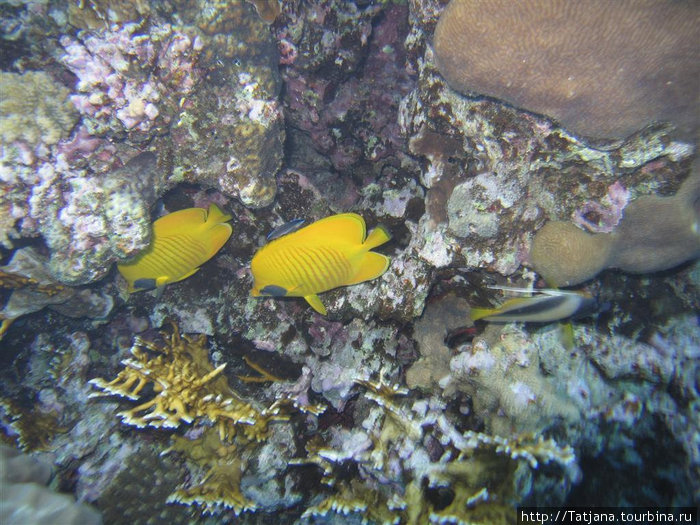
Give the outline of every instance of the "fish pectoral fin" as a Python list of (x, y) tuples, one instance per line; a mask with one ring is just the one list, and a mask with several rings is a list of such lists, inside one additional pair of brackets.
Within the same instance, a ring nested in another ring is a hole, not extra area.
[(229, 239), (232, 233), (232, 226), (227, 223), (220, 223), (211, 227), (209, 231), (204, 235), (208, 235), (207, 251), (206, 256), (207, 260), (214, 256), (223, 246)]
[(573, 325), (570, 321), (565, 323), (562, 323), (560, 327), (562, 344), (568, 350), (572, 350), (575, 346), (575, 338), (574, 334)]
[(353, 278), (347, 285), (351, 285), (374, 279), (382, 275), (387, 269), (390, 263), (390, 258), (381, 254), (373, 252), (367, 252), (363, 257), (359, 265), (359, 270)]
[(363, 246), (368, 250), (379, 246), (387, 242), (391, 239), (391, 235), (385, 227), (380, 225), (373, 229), (364, 241)]
[(304, 298), (313, 309), (317, 312), (323, 315), (327, 315), (327, 311), (317, 294), (305, 295)]

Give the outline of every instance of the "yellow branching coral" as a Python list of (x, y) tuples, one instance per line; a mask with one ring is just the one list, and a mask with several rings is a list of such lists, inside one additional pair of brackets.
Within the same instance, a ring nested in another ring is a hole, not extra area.
[(206, 419), (218, 426), (222, 439), (232, 432), (231, 424), (255, 425), (259, 412), (248, 403), (241, 401), (221, 374), (226, 364), (215, 368), (209, 363), (206, 336), (200, 334), (195, 336), (181, 335), (173, 324), (173, 333), (167, 339), (167, 345), (158, 345), (137, 336), (131, 350), (132, 358), (122, 361), (125, 367), (114, 380), (107, 382), (99, 377), (89, 382), (102, 391), (91, 396), (117, 395), (134, 400), (138, 399), (145, 386), (151, 383), (155, 397), (131, 409), (119, 413), (125, 423), (139, 427), (151, 426), (155, 427), (176, 428), (183, 423), (191, 423), (195, 418)]
[[(360, 379), (355, 382), (367, 388), (366, 397), (378, 405), (384, 415), (376, 419), (371, 414), (368, 420), (377, 422), (363, 427), (369, 429), (370, 447), (340, 451), (326, 446), (318, 439), (307, 444), (307, 457), (295, 459), (295, 464), (315, 464), (323, 470), (323, 482), (334, 489), (335, 493), (305, 512), (304, 517), (326, 516), (330, 511), (342, 514), (357, 513), (365, 520), (375, 523), (478, 523), (489, 524), (510, 523), (516, 501), (516, 475), (524, 461), (533, 470), (541, 463), (553, 462), (566, 466), (575, 460), (571, 447), (561, 447), (552, 440), (532, 435), (516, 436), (508, 439), (473, 431), (459, 432), (439, 409), (421, 415), (399, 403), (396, 398), (408, 392), (399, 386), (388, 383), (382, 373), (378, 381)], [(439, 441), (446, 449), (441, 459), (432, 462), (422, 447), (427, 438)], [(355, 462), (363, 473), (362, 478), (349, 479), (335, 475), (347, 461)], [(430, 498), (429, 490), (443, 489), (451, 494), (451, 501), (438, 504)], [(406, 487), (403, 494), (398, 494), (396, 488), (402, 485)]]
[[(159, 344), (136, 337), (131, 350), (131, 358), (121, 361), (125, 367), (114, 380), (92, 379), (90, 383), (101, 391), (92, 396), (116, 395), (143, 403), (119, 413), (124, 423), (138, 427), (176, 428), (184, 424), (199, 424), (197, 438), (173, 437), (173, 445), (165, 452), (178, 452), (207, 471), (201, 481), (179, 488), (167, 501), (199, 506), (205, 513), (214, 513), (220, 510), (233, 510), (236, 514), (257, 509), (255, 503), (241, 494), (240, 481), (246, 469), (246, 457), (254, 456), (261, 444), (271, 436), (270, 422), (287, 421), (294, 411), (319, 415), (325, 408), (318, 405), (304, 405), (292, 397), (281, 397), (266, 408), (259, 408), (246, 401), (230, 387), (223, 373), (225, 363), (215, 368), (209, 361), (206, 335), (181, 335), (173, 323), (171, 335), (162, 334), (166, 344)], [(257, 371), (269, 381), (277, 380), (257, 366)], [(147, 393), (153, 397), (142, 400)]]

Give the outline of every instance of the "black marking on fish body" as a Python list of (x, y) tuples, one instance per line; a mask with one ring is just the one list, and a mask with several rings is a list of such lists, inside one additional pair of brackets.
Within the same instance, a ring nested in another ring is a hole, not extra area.
[(275, 285), (268, 285), (260, 290), (260, 294), (275, 297), (282, 297), (287, 296), (288, 290), (283, 287)]
[(564, 295), (558, 295), (556, 296), (548, 296), (544, 297), (540, 300), (529, 301), (521, 306), (517, 306), (489, 316), (484, 319), (497, 320), (502, 317), (522, 317), (535, 316), (558, 309), (571, 299)]
[(598, 301), (595, 297), (582, 296), (580, 304), (576, 311), (571, 317), (572, 320), (575, 320), (583, 318), (588, 317), (598, 312), (603, 311), (607, 308), (609, 308), (609, 304), (606, 308), (606, 305), (600, 305)]
[(134, 280), (133, 287), (137, 290), (152, 290), (156, 288), (156, 279), (150, 278), (142, 278)]
[(269, 241), (276, 239), (293, 232), (300, 228), (304, 223), (306, 219), (294, 219), (290, 221), (279, 226), (275, 228), (267, 235), (266, 240)]

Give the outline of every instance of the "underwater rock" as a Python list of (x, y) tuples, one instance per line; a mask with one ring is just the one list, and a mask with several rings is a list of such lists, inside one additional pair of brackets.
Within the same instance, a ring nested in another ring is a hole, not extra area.
[(36, 460), (4, 445), (0, 445), (0, 520), (7, 524), (61, 523), (68, 525), (102, 525), (102, 517), (96, 509), (77, 502), (68, 495), (57, 493), (45, 486), (50, 473), (50, 466), (45, 465), (38, 471)]
[(11, 148), (12, 143), (19, 142), (31, 150), (42, 144), (49, 146), (56, 144), (60, 139), (67, 137), (78, 119), (78, 113), (68, 99), (69, 90), (57, 82), (49, 75), (42, 71), (30, 71), (20, 74), (2, 71), (0, 75), (0, 92), (2, 96), (0, 103), (0, 136), (3, 148)]
[(286, 87), (284, 98), (287, 119), (291, 126), (290, 135), (303, 134), (314, 150), (327, 158), (332, 169), (349, 177), (375, 180), (386, 174), (387, 170), (401, 166), (405, 141), (399, 131), (395, 116), (401, 98), (414, 83), (404, 65), (405, 50), (402, 39), (407, 30), (407, 6), (363, 4), (333, 0), (329, 2), (289, 3), (284, 4), (276, 35), (282, 54), (282, 73)]
[(693, 156), (693, 145), (673, 139), (673, 129), (661, 126), (650, 127), (620, 143), (591, 147), (546, 119), (479, 96), (464, 96), (452, 90), (439, 72), (435, 54), (428, 44), (430, 35), (437, 24), (440, 10), (436, 2), (412, 3), (411, 28), (406, 47), (409, 64), (418, 74), (417, 87), (404, 97), (399, 108), (399, 125), (409, 139), (409, 150), (421, 163), (420, 182), (426, 191), (425, 212), (428, 220), (424, 235), (435, 240), (429, 251), (434, 253), (449, 252), (453, 263), (471, 269), (481, 269), (506, 275), (514, 274), (527, 259), (531, 236), (547, 219), (566, 218), (586, 212), (591, 221), (614, 219), (596, 216), (589, 203), (595, 200), (604, 202), (609, 189), (619, 182), (634, 196), (663, 189), (665, 193), (676, 191), (687, 170), (687, 160)]
[[(0, 286), (13, 289), (6, 303), (0, 311), (0, 318), (3, 322), (3, 326), (0, 330), (0, 340), (10, 322), (24, 315), (40, 310), (46, 306), (70, 317), (106, 318), (114, 304), (113, 298), (109, 295), (88, 289), (80, 289), (64, 286), (54, 280), (48, 268), (48, 261), (33, 248), (28, 247), (15, 251), (9, 264), (0, 268)], [(5, 282), (11, 277), (22, 279), (15, 285)]]
[[(50, 17), (42, 10), (20, 10), (26, 34), (45, 31), (45, 39), (31, 43), (23, 60), (40, 62), (51, 73), (35, 72), (25, 74), (3, 73), (3, 135), (0, 159), (0, 242), (11, 249), (13, 238), (42, 236), (51, 251), (51, 269), (54, 278), (69, 285), (84, 284), (101, 278), (115, 261), (128, 258), (147, 246), (151, 220), (149, 207), (168, 190), (183, 182), (214, 188), (254, 208), (268, 206), (274, 199), (276, 187), (275, 175), (282, 162), (284, 137), (283, 116), (278, 100), (280, 81), (276, 66), (278, 56), (267, 26), (259, 19), (252, 7), (243, 1), (220, 4), (216, 9), (187, 7), (176, 21), (151, 11), (144, 2), (126, 9), (115, 5), (113, 11), (98, 2), (84, 7), (86, 20), (76, 25), (86, 28), (71, 35), (61, 33), (60, 21), (77, 16), (74, 7), (56, 6)], [(121, 169), (129, 158), (144, 161), (129, 173)], [(148, 24), (129, 20), (140, 13), (150, 13)], [(91, 23), (101, 18), (115, 21), (112, 25)], [(68, 85), (74, 86), (70, 101), (66, 101)], [(16, 88), (23, 78), (26, 89)]]
[(671, 121), (686, 137), (695, 139), (700, 111), (698, 104), (696, 80), (699, 75), (700, 39), (698, 6), (692, 2), (656, 1), (622, 1), (611, 3), (606, 0), (597, 0), (575, 5), (560, 1), (548, 1), (523, 4), (497, 0), (478, 2), (455, 0), (443, 12), (435, 31), (434, 44), (438, 68), (454, 89), (466, 94), (479, 94), (498, 98), (523, 109), (552, 117), (572, 133), (596, 139), (625, 138), (653, 121)]

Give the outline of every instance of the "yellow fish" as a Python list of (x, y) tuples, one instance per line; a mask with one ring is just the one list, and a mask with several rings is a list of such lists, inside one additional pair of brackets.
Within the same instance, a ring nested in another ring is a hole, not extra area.
[(387, 256), (369, 251), (391, 239), (391, 235), (382, 227), (377, 227), (367, 237), (365, 220), (354, 212), (327, 217), (297, 231), (273, 240), (259, 250), (252, 259), (251, 268), (254, 280), (251, 296), (294, 297), (303, 297), (316, 312), (326, 315), (326, 309), (317, 294), (342, 286), (347, 286), (374, 279), (382, 275), (389, 266), (390, 260)]
[(127, 281), (129, 292), (154, 289), (165, 285), (183, 280), (197, 272), (200, 266), (216, 254), (226, 242), (232, 234), (232, 226), (227, 223), (232, 217), (223, 213), (216, 204), (210, 204), (208, 211), (202, 208), (189, 208), (174, 212), (157, 219), (153, 224), (152, 244), (130, 263), (118, 265), (118, 270)]

